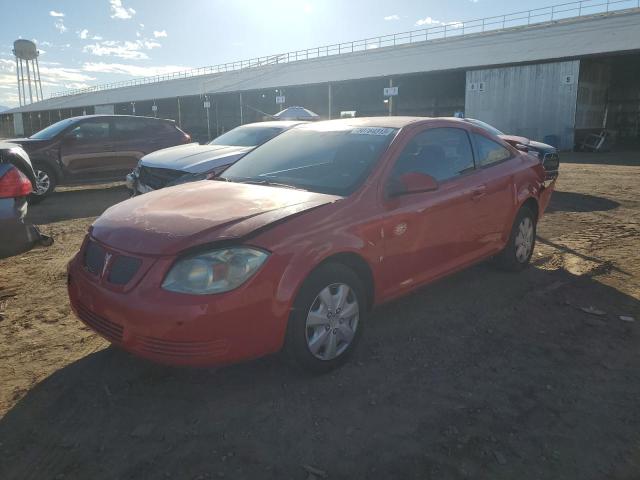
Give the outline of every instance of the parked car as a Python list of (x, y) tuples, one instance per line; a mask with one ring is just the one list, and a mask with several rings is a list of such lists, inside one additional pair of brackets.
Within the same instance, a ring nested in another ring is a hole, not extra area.
[(28, 156), (22, 148), (14, 144), (8, 143), (0, 143), (0, 258), (4, 258), (22, 253), (29, 250), (34, 246), (38, 244), (45, 246), (52, 245), (52, 238), (41, 234), (36, 227), (25, 221), (28, 207), (27, 199), (32, 190), (35, 183), (35, 175)]
[(371, 309), (472, 264), (496, 256), (500, 265), (509, 270), (520, 271), (529, 263), (535, 243), (536, 225), (549, 201), (554, 182), (545, 187), (545, 172), (539, 160), (465, 120), (406, 117), (382, 117), (321, 121), (292, 128), (244, 156), (214, 180), (178, 186), (130, 199), (108, 209), (92, 226), (81, 248), (68, 265), (68, 291), (75, 314), (86, 324), (114, 344), (148, 359), (171, 364), (210, 365), (236, 362), (284, 350), (299, 364), (312, 371), (327, 371), (343, 363), (358, 342)]
[(212, 178), (221, 172), (248, 152), (286, 130), (305, 122), (295, 121), (270, 121), (243, 125), (231, 130), (204, 145), (195, 144), (183, 145), (168, 148), (151, 153), (142, 158), (136, 168), (126, 178), (126, 182), (133, 195), (145, 193), (157, 189), (189, 182)]
[(558, 177), (560, 159), (558, 150), (556, 147), (540, 142), (531, 140), (525, 137), (506, 134), (489, 124), (478, 119), (466, 118), (467, 121), (487, 130), (492, 134), (500, 137), (515, 147), (525, 151), (531, 152), (537, 156), (541, 161), (546, 172), (546, 176), (548, 180), (552, 180)]
[(67, 183), (102, 181), (112, 179), (120, 179), (137, 164), (142, 156), (156, 150), (171, 146), (191, 142), (190, 136), (178, 128), (172, 120), (122, 115), (89, 115), (70, 118), (57, 122), (27, 138), (12, 139), (11, 142), (20, 144), (27, 152), (32, 159), (37, 181), (32, 197), (32, 201), (39, 201), (54, 191), (58, 184)]

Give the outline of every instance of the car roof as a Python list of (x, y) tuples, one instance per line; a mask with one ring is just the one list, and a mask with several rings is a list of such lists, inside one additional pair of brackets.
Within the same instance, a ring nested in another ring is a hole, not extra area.
[(371, 127), (394, 128), (399, 129), (414, 124), (427, 124), (432, 122), (436, 122), (444, 120), (468, 125), (469, 123), (459, 118), (453, 117), (430, 117), (408, 116), (379, 116), (377, 117), (360, 117), (329, 120), (314, 122), (310, 122), (311, 125), (334, 125), (338, 128), (342, 127)]
[(135, 115), (97, 114), (93, 114), (89, 115), (86, 115), (71, 117), (62, 120), (79, 120), (97, 118), (136, 118), (140, 119), (161, 121), (170, 122), (176, 122), (171, 119), (160, 118), (147, 116)]

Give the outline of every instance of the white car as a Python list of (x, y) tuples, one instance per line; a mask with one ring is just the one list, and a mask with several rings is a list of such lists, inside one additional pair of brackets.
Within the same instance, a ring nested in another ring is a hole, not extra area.
[(269, 121), (240, 126), (225, 133), (207, 144), (201, 145), (196, 143), (186, 144), (158, 150), (142, 157), (134, 171), (126, 176), (127, 187), (136, 195), (166, 187), (199, 180), (213, 178), (250, 151), (283, 132), (295, 126), (306, 122), (298, 121)]

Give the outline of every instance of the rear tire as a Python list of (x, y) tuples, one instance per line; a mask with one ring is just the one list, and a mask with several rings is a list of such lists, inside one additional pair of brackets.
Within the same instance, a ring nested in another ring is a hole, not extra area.
[(505, 248), (496, 258), (498, 266), (504, 270), (508, 271), (517, 272), (522, 270), (528, 266), (535, 246), (536, 232), (536, 218), (532, 211), (527, 207), (523, 206), (519, 211), (513, 224), (508, 242)]
[(305, 281), (295, 301), (293, 310), (290, 315), (284, 349), (290, 361), (305, 370), (315, 373), (326, 373), (342, 365), (352, 353), (362, 334), (366, 312), (367, 301), (364, 287), (358, 276), (350, 268), (338, 263), (328, 263), (317, 268)]
[(34, 204), (39, 203), (54, 191), (57, 185), (56, 176), (55, 171), (49, 166), (45, 164), (35, 164), (33, 168), (36, 176), (36, 184), (34, 192), (29, 197), (29, 203)]

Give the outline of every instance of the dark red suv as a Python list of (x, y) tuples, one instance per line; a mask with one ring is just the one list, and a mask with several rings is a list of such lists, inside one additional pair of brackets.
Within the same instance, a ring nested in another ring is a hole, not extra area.
[(52, 192), (58, 184), (102, 181), (121, 178), (135, 167), (141, 157), (156, 150), (191, 142), (191, 137), (177, 127), (173, 120), (123, 115), (91, 115), (69, 118), (53, 124), (29, 137), (9, 140), (20, 145), (28, 152), (38, 181), (31, 200), (39, 201)]

